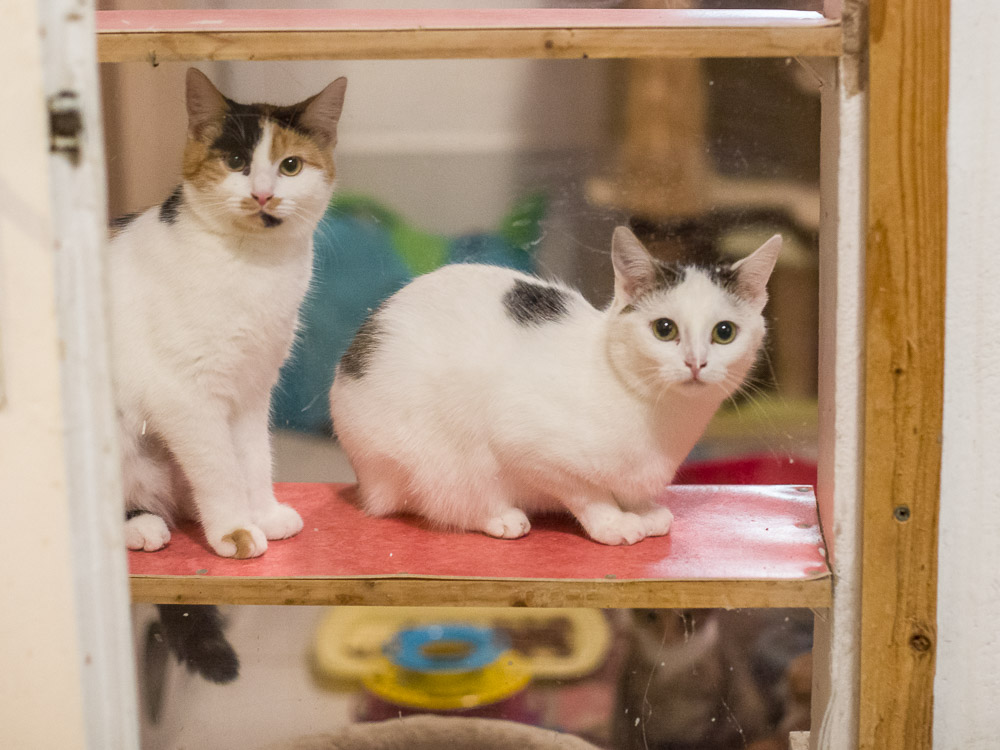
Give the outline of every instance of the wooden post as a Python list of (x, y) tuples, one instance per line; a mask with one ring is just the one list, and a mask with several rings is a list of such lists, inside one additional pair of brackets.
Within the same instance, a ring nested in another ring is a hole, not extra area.
[(860, 707), (859, 748), (919, 750), (932, 746), (932, 694), (936, 643), (937, 530), (942, 418), (947, 181), (945, 152), (948, 86), (949, 0), (878, 0), (871, 2), (869, 28), (870, 82), (866, 288), (866, 368)]

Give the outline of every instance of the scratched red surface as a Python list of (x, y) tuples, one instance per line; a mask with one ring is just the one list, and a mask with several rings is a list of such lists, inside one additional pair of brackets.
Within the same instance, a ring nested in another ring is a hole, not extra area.
[(676, 516), (670, 534), (626, 547), (609, 547), (589, 540), (570, 516), (535, 517), (530, 534), (517, 540), (497, 540), (478, 533), (447, 532), (428, 528), (415, 518), (368, 518), (353, 503), (354, 485), (318, 484), (276, 484), (277, 496), (298, 510), (306, 523), (302, 532), (292, 539), (270, 542), (265, 556), (247, 561), (216, 557), (208, 548), (198, 527), (192, 524), (174, 530), (168, 547), (155, 553), (129, 552), (129, 563), (132, 575), (192, 575), (266, 577), (434, 577), (538, 579), (616, 579), (620, 580), (715, 579), (801, 580), (824, 576), (828, 571), (812, 488), (792, 486), (671, 486), (660, 499)]

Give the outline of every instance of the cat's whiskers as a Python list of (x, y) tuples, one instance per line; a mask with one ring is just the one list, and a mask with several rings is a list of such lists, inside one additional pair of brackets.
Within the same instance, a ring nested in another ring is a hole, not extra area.
[(603, 257), (610, 257), (611, 251), (604, 247), (597, 247), (587, 244), (582, 241), (575, 235), (564, 229), (556, 227), (552, 227), (549, 231), (559, 235), (573, 243), (578, 249), (586, 251), (594, 255), (599, 255)]
[(790, 455), (796, 452), (791, 433), (779, 429), (780, 425), (771, 410), (766, 407), (762, 400), (750, 400), (751, 405), (755, 408), (759, 417), (766, 427), (771, 428), (765, 432), (778, 438), (775, 442), (768, 441), (765, 445), (766, 452), (774, 458), (791, 460)]
[(671, 389), (676, 384), (664, 377), (663, 371), (661, 366), (657, 364), (651, 364), (637, 370), (636, 373), (639, 376), (641, 385), (658, 394), (657, 397), (657, 404), (660, 397)]
[[(777, 433), (778, 422), (771, 410), (767, 408), (766, 402), (774, 392), (766, 386), (766, 381), (748, 378), (740, 384), (729, 400), (737, 414), (738, 418), (742, 419), (739, 401), (735, 398), (740, 395), (745, 396), (745, 403), (749, 405), (754, 409), (766, 426), (771, 428), (771, 433)], [(784, 459), (794, 452), (792, 443), (788, 442), (784, 445), (764, 444), (764, 450), (774, 458)], [(784, 439), (790, 441), (793, 437), (785, 432)], [(738, 379), (733, 378), (733, 385), (737, 384)]]

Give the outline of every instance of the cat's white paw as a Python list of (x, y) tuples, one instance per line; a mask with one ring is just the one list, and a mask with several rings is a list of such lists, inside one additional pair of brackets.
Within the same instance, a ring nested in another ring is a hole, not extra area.
[(665, 507), (659, 506), (651, 510), (640, 514), (643, 520), (647, 536), (662, 536), (667, 534), (671, 527), (673, 516), (671, 512)]
[(125, 522), (125, 536), (127, 548), (134, 550), (143, 550), (149, 552), (161, 549), (169, 542), (171, 537), (170, 532), (165, 522), (161, 517), (151, 513), (141, 513)]
[(609, 545), (630, 545), (642, 540), (647, 536), (646, 526), (643, 518), (631, 512), (619, 512), (614, 514), (601, 514), (605, 517), (600, 518), (585, 525), (585, 529), (591, 538), (601, 543)]
[(300, 532), (303, 527), (302, 517), (292, 507), (275, 501), (263, 512), (255, 515), (254, 520), (257, 526), (261, 529), (268, 540), (273, 540), (289, 538)]
[(228, 531), (219, 535), (206, 534), (210, 545), (217, 554), (224, 557), (243, 559), (261, 556), (267, 550), (267, 540), (262, 530), (254, 524), (245, 524), (240, 527)]
[(520, 509), (508, 508), (497, 516), (487, 519), (482, 527), (482, 531), (491, 537), (510, 539), (518, 538), (527, 534), (531, 528), (529, 519)]

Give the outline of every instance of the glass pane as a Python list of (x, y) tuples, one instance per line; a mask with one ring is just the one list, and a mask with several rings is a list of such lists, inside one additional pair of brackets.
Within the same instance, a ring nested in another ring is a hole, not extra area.
[[(454, 61), (206, 64), (201, 66), (227, 95), (239, 101), (298, 102), (341, 74), (350, 80), (337, 148), (338, 200), (316, 236), (316, 280), (306, 306), (298, 357), (315, 365), (287, 371), (274, 402), (276, 481), (353, 482), (352, 467), (332, 437), (325, 402), (333, 366), (363, 318), (390, 289), (437, 262), (473, 258), (518, 264), (578, 287), (596, 306), (606, 305), (614, 292), (609, 242), (615, 226), (628, 224), (655, 254), (739, 259), (777, 232), (786, 243), (771, 281), (766, 350), (746, 387), (721, 408), (676, 478), (679, 483), (815, 484), (816, 389), (819, 78), (810, 60), (722, 60), (695, 61)], [(600, 611), (570, 640), (576, 626), (570, 616), (525, 609), (534, 620), (501, 630), (525, 658), (560, 652), (566, 659), (603, 637), (607, 646), (576, 672), (539, 677), (483, 703), (484, 714), (572, 733), (601, 748), (741, 748), (775, 740), (808, 725), (810, 613), (798, 611)], [(362, 677), (325, 674), (317, 665), (317, 640), (327, 618), (349, 608), (223, 607), (221, 624), (241, 666), (237, 680), (219, 686), (177, 664), (165, 646), (171, 639), (154, 607), (136, 607), (137, 652), (144, 689), (143, 748), (258, 746), (404, 712), (399, 694), (365, 688)], [(119, 215), (161, 202), (177, 183), (185, 130), (182, 64), (120, 65), (103, 69), (113, 214)], [(189, 608), (188, 614), (213, 633), (220, 623)], [(226, 654), (215, 635), (198, 647)], [(517, 542), (499, 542), (498, 554), (516, 554)], [(357, 645), (379, 653), (388, 638)], [(379, 241), (342, 242), (348, 231)], [(333, 300), (343, 318), (322, 307)]]
[[(767, 750), (787, 747), (788, 732), (808, 730), (811, 688), (812, 613), (807, 610), (583, 610), (499, 609), (399, 610), (379, 608), (259, 607), (223, 608), (226, 634), (240, 661), (240, 675), (233, 683), (217, 684), (175, 662), (167, 653), (162, 630), (153, 607), (136, 610), (137, 633), (146, 637), (140, 656), (144, 750), (191, 747), (292, 747), (295, 740), (320, 733), (335, 733), (354, 723), (423, 716), (499, 719), (571, 734), (603, 749)], [(468, 651), (438, 649), (439, 660), (459, 665), (445, 671), (431, 663), (403, 669), (394, 666), (400, 651), (382, 652), (406, 634), (416, 636), (408, 646), (432, 644), (434, 627)], [(482, 630), (501, 644), (495, 651), (478, 637)], [(481, 656), (485, 667), (464, 670)], [(464, 750), (483, 745), (453, 745)]]

